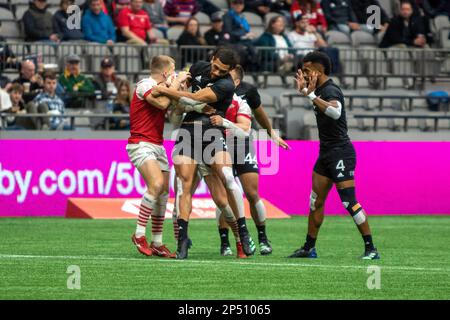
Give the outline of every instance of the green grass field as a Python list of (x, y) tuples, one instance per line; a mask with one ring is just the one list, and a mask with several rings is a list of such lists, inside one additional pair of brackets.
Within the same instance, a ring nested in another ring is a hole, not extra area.
[[(136, 222), (130, 220), (71, 220), (59, 218), (30, 218), (0, 219), (0, 299), (450, 299), (450, 216), (370, 217), (375, 243), (380, 252), (382, 259), (378, 261), (362, 261), (358, 259), (362, 252), (362, 241), (350, 217), (326, 217), (317, 245), (319, 259), (311, 260), (284, 258), (304, 242), (306, 217), (268, 221), (268, 233), (275, 249), (271, 256), (265, 257), (258, 255), (246, 260), (220, 256), (217, 229), (213, 220), (193, 220), (190, 225), (190, 235), (194, 244), (186, 261), (170, 260), (139, 255), (130, 240)], [(67, 270), (70, 265), (80, 266), (81, 274), (81, 290), (71, 290), (67, 289)], [(381, 288), (369, 290), (367, 286), (367, 268), (371, 265), (378, 265), (381, 269)], [(170, 249), (175, 249), (171, 220), (165, 220), (165, 239)], [(255, 228), (251, 222), (251, 234), (256, 238)]]

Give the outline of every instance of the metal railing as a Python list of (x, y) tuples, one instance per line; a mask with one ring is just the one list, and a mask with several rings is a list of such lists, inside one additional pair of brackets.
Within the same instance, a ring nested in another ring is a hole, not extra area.
[[(71, 53), (75, 53), (81, 56), (81, 69), (87, 73), (94, 73), (99, 71), (101, 58), (108, 57), (114, 58), (118, 73), (134, 76), (148, 72), (150, 59), (155, 55), (164, 54), (174, 57), (177, 62), (177, 69), (182, 69), (197, 61), (209, 59), (214, 47), (210, 46), (194, 46), (158, 45), (141, 46), (118, 43), (111, 46), (81, 41), (79, 42), (65, 42), (58, 44), (45, 43), (15, 42), (2, 43), (2, 45), (8, 45), (11, 51), (20, 59), (31, 57), (47, 64), (57, 64), (60, 72), (64, 65), (64, 57)], [(450, 78), (450, 49), (439, 49), (391, 48), (387, 49), (354, 47), (352, 48), (339, 48), (339, 60), (342, 67), (340, 73), (335, 75), (341, 77), (366, 77), (370, 79), (380, 79), (384, 81), (389, 77), (424, 79)], [(279, 75), (281, 71), (293, 74), (299, 58), (299, 53), (305, 53), (300, 49), (279, 49), (271, 47), (256, 47), (251, 50), (240, 50), (241, 57), (246, 63), (251, 74), (258, 75)], [(284, 64), (279, 57), (287, 54), (292, 55), (291, 70), (283, 69)], [(4, 69), (9, 67), (6, 62), (5, 49), (0, 55), (0, 63)], [(13, 69), (6, 69), (5, 72), (13, 72)]]

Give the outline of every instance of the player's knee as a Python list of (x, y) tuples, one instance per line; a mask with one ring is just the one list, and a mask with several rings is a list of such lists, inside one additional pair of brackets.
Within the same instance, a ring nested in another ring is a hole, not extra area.
[(260, 199), (259, 195), (257, 190), (252, 190), (245, 192), (245, 194), (247, 199), (251, 205), (255, 205)]
[(231, 167), (224, 167), (223, 166), (222, 171), (224, 178), (224, 183), (227, 189), (232, 190), (238, 188), (237, 184), (234, 178), (233, 172)]
[(149, 192), (150, 193), (155, 196), (158, 197), (163, 194), (164, 188), (164, 184), (163, 180), (155, 179), (153, 180), (152, 180), (148, 186)]
[(318, 194), (313, 191), (311, 191), (310, 198), (310, 209), (311, 211), (315, 211), (320, 209), (323, 208), (324, 204), (324, 199), (323, 199), (317, 195)]
[(365, 222), (366, 218), (361, 206), (356, 199), (355, 192), (355, 188), (353, 187), (349, 187), (351, 188), (338, 189), (338, 193), (342, 202), (343, 205), (352, 217), (357, 225), (359, 225)]

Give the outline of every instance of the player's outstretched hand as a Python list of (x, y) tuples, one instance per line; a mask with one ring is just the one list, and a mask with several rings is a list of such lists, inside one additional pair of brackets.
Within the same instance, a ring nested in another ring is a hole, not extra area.
[(303, 91), (302, 91), (305, 87), (305, 83), (306, 83), (304, 78), (303, 73), (301, 69), (298, 69), (297, 73), (295, 77), (296, 84), (297, 88), (298, 91), (303, 94)]
[(189, 72), (184, 71), (180, 71), (182, 72), (179, 72), (177, 76), (177, 80), (181, 83), (184, 83), (191, 77)]
[(275, 143), (280, 147), (286, 150), (290, 150), (291, 148), (288, 143), (284, 141), (281, 137), (276, 137), (274, 140)]
[(203, 113), (207, 115), (212, 115), (216, 113), (216, 109), (213, 107), (209, 105), (207, 105), (203, 107), (202, 112)]

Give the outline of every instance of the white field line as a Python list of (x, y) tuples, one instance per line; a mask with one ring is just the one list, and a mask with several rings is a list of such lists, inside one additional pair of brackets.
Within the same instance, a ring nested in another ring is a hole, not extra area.
[[(53, 259), (62, 260), (66, 259), (85, 260), (121, 261), (127, 262), (156, 263), (160, 262), (165, 263), (201, 264), (217, 265), (221, 267), (225, 265), (234, 265), (258, 267), (292, 267), (332, 269), (345, 269), (366, 270), (369, 265), (376, 265), (376, 261), (367, 261), (367, 266), (357, 265), (324, 265), (316, 264), (294, 263), (275, 263), (232, 261), (191, 260), (161, 259), (134, 258), (99, 256), (65, 256), (31, 255), (0, 254), (0, 260), (25, 259)], [(379, 265), (381, 269), (396, 271), (419, 271), (443, 273), (450, 273), (450, 268), (435, 268), (419, 267), (397, 266), (389, 266)]]

